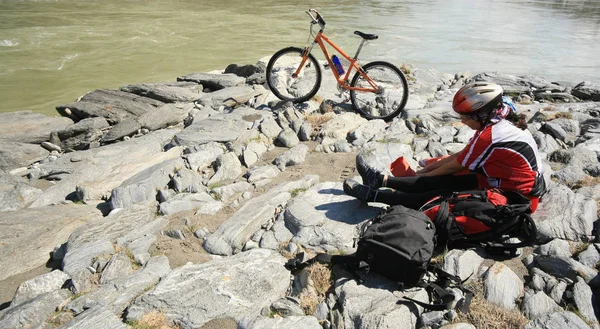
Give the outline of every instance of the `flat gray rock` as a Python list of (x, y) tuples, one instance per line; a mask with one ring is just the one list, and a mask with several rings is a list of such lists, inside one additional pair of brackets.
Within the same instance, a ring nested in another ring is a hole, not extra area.
[(192, 147), (213, 142), (226, 142), (235, 141), (243, 132), (252, 128), (254, 121), (262, 116), (259, 111), (254, 110), (250, 108), (243, 107), (237, 109), (230, 113), (221, 113), (214, 115), (202, 120), (194, 120), (192, 124), (188, 126), (181, 132), (175, 136), (169, 145), (172, 146), (180, 145)]
[(354, 250), (353, 246), (354, 240), (357, 236), (356, 225), (375, 216), (380, 212), (380, 208), (368, 206), (352, 197), (346, 195), (343, 191), (341, 182), (324, 182), (314, 186), (290, 201), (284, 213), (286, 225), (294, 235), (293, 241), (299, 243), (307, 248), (325, 251), (341, 251), (349, 254)]
[(156, 200), (157, 190), (167, 187), (172, 178), (169, 176), (176, 172), (178, 169), (185, 168), (184, 160), (179, 157), (174, 159), (159, 163), (136, 174), (132, 177), (126, 180), (119, 186), (112, 190), (109, 204), (111, 209), (122, 208), (130, 206), (134, 204), (143, 203), (149, 201)]
[(66, 329), (126, 329), (130, 327), (121, 321), (115, 314), (106, 308), (102, 307), (95, 307), (87, 310), (73, 319), (73, 320), (60, 328)]
[(578, 277), (576, 282), (573, 287), (573, 300), (583, 319), (589, 322), (593, 323), (597, 323), (597, 319), (595, 314), (597, 310), (597, 306), (595, 304), (595, 297), (589, 285), (580, 277)]
[(214, 108), (218, 108), (222, 106), (233, 107), (249, 103), (250, 100), (264, 92), (256, 90), (252, 87), (248, 86), (235, 86), (208, 93), (204, 93), (195, 101), (201, 105)]
[(172, 215), (183, 211), (196, 210), (196, 214), (216, 214), (223, 206), (223, 202), (213, 199), (207, 192), (202, 192), (198, 193), (181, 193), (176, 195), (165, 202), (160, 204), (159, 210), (162, 215)]
[(48, 141), (52, 132), (57, 130), (61, 130), (74, 123), (70, 119), (62, 117), (52, 117), (30, 111), (20, 111), (16, 112), (10, 112), (0, 113), (0, 140), (34, 144), (39, 144), (45, 141)]
[(584, 81), (574, 87), (572, 91), (573, 95), (583, 100), (600, 101), (600, 85), (588, 81)]
[(133, 271), (132, 261), (124, 252), (120, 252), (112, 256), (102, 271), (99, 283), (104, 284), (114, 281), (129, 274)]
[(261, 122), (259, 128), (262, 133), (269, 138), (273, 140), (279, 135), (282, 130), (282, 128), (277, 122), (273, 116), (265, 116)]
[(95, 206), (87, 205), (68, 204), (6, 212), (0, 213), (0, 263), (2, 267), (0, 274), (0, 281), (14, 275), (26, 272), (47, 263), (50, 254), (55, 247), (65, 243), (73, 231), (79, 227), (93, 220), (102, 218), (102, 214)]
[(155, 108), (163, 104), (162, 102), (141, 96), (120, 91), (105, 89), (99, 89), (83, 95), (78, 102), (57, 106), (56, 110), (63, 116), (71, 118), (74, 122), (91, 117), (103, 117), (113, 125), (118, 123), (125, 119), (134, 119)]
[(38, 162), (46, 158), (50, 153), (38, 144), (31, 144), (0, 139), (0, 169), (8, 171), (22, 167), (26, 167), (36, 162)]
[(58, 307), (65, 304), (71, 298), (72, 294), (71, 292), (65, 289), (61, 289), (43, 294), (31, 300), (8, 308), (0, 311), (0, 329), (29, 328), (37, 326), (41, 324), (56, 311)]
[(225, 203), (234, 200), (238, 196), (245, 192), (251, 191), (253, 188), (251, 184), (247, 182), (239, 182), (231, 184), (224, 186), (215, 188), (210, 192), (215, 194), (217, 199)]
[(40, 295), (50, 292), (59, 290), (62, 288), (66, 281), (70, 279), (69, 275), (59, 270), (55, 270), (51, 272), (43, 274), (20, 284), (11, 302), (11, 307), (33, 299)]
[[(174, 170), (175, 174), (173, 176), (171, 180), (171, 185), (175, 192), (182, 193), (193, 193), (206, 192), (206, 188), (203, 184), (204, 179), (197, 171), (193, 170), (180, 166)], [(167, 187), (166, 184), (161, 187)]]
[(214, 161), (221, 155), (225, 152), (225, 148), (222, 143), (214, 142), (208, 142), (210, 143), (203, 144), (190, 148), (191, 152), (183, 155), (183, 157), (186, 161), (189, 168), (195, 171), (199, 171), (207, 167), (211, 166)]
[(374, 275), (367, 275), (364, 284), (358, 284), (355, 280), (337, 279), (335, 290), (342, 313), (344, 326), (348, 329), (391, 328), (417, 328), (418, 316), (423, 309), (411, 303), (397, 303), (404, 296), (424, 302), (428, 302), (427, 292), (423, 289), (411, 290), (404, 293), (399, 292), (395, 283)]
[(502, 263), (497, 262), (488, 269), (484, 279), (484, 292), (486, 300), (493, 303), (508, 309), (513, 309), (517, 308), (516, 301), (521, 295), (523, 293), (524, 287), (523, 283), (519, 277), (508, 267)]
[(282, 172), (274, 165), (265, 165), (263, 166), (250, 168), (248, 171), (248, 182), (253, 183), (261, 181), (267, 179), (273, 178), (279, 175)]
[(291, 191), (299, 189), (306, 189), (313, 185), (318, 181), (318, 177), (312, 176), (306, 176), (301, 180), (284, 183), (277, 186), (265, 193), (250, 200), (245, 204), (213, 233), (204, 242), (204, 248), (210, 253), (220, 255), (230, 255), (240, 252), (254, 233), (260, 229), (262, 225), (266, 223), (273, 218), (276, 209), (281, 206), (286, 204), (291, 198)]
[(209, 187), (214, 184), (235, 179), (242, 174), (242, 165), (236, 154), (232, 152), (229, 152), (222, 155), (218, 156), (215, 162), (215, 173), (210, 179), (207, 184)]
[(156, 164), (179, 157), (183, 151), (179, 148), (173, 148), (165, 152), (163, 148), (166, 143), (178, 131), (168, 129), (155, 132), (123, 142), (89, 150), (65, 154), (53, 162), (45, 163), (39, 166), (38, 174), (40, 178), (58, 180), (55, 184), (44, 190), (42, 194), (32, 203), (31, 207), (38, 207), (62, 202), (69, 195), (77, 190), (78, 197), (84, 201), (97, 200), (108, 197), (113, 189), (119, 186), (125, 181), (136, 174)]
[(573, 255), (570, 250), (571, 248), (569, 241), (564, 240), (560, 239), (555, 239), (547, 243), (539, 246), (535, 248), (534, 252), (540, 255), (547, 256), (552, 256), (560, 258), (569, 258)]
[(558, 278), (567, 278), (576, 282), (578, 275), (584, 278), (585, 282), (595, 287), (600, 286), (598, 271), (582, 264), (574, 259), (570, 258), (560, 258), (548, 256), (535, 256), (535, 262), (540, 269)]
[(310, 316), (289, 316), (291, 317), (279, 318), (270, 318), (264, 317), (250, 318), (243, 318), (238, 324), (238, 329), (286, 329), (290, 328), (315, 329), (323, 329), (316, 317)]
[(548, 297), (544, 292), (540, 291), (536, 293), (526, 293), (523, 299), (521, 309), (524, 315), (529, 319), (536, 319), (541, 317), (555, 312), (562, 311), (562, 309), (553, 299)]
[(200, 96), (202, 92), (202, 86), (194, 82), (169, 82), (167, 83), (158, 83), (138, 84), (122, 86), (119, 90), (126, 92), (135, 94), (157, 100), (165, 103), (188, 102), (192, 102)]
[(245, 78), (229, 73), (225, 74), (203, 73), (193, 73), (183, 76), (177, 78), (177, 81), (189, 81), (194, 82), (200, 84), (204, 87), (214, 91), (230, 87), (242, 85), (245, 83)]
[(125, 118), (118, 123), (113, 126), (104, 134), (100, 140), (100, 143), (111, 143), (134, 135), (138, 133), (141, 128), (141, 124), (136, 120), (132, 118)]
[(90, 118), (83, 119), (61, 130), (56, 131), (52, 133), (51, 140), (56, 143), (61, 145), (66, 150), (84, 150), (89, 148), (92, 143), (99, 141), (104, 134), (104, 132), (110, 128), (110, 126), (106, 119), (102, 117), (92, 117)]
[(76, 314), (80, 314), (86, 309), (99, 306), (108, 308), (116, 314), (121, 314), (131, 303), (136, 298), (153, 287), (171, 271), (168, 259), (166, 256), (151, 257), (146, 264), (140, 269), (128, 275), (117, 279), (108, 284), (101, 285), (95, 290), (86, 294), (83, 294), (66, 305), (65, 309), (73, 312)]
[(244, 148), (242, 158), (244, 163), (246, 167), (250, 167), (254, 165), (257, 161), (261, 159), (262, 155), (268, 150), (268, 146), (262, 141), (251, 140)]
[(584, 196), (576, 194), (566, 186), (550, 182), (548, 185), (548, 190), (538, 208), (532, 216), (536, 223), (539, 241), (548, 241), (557, 238), (574, 241), (586, 240), (591, 234), (593, 227), (593, 223), (596, 219), (597, 206), (594, 200), (586, 198)]
[(127, 311), (127, 320), (137, 320), (144, 314), (153, 310), (160, 310), (165, 313), (171, 322), (178, 323), (182, 329), (191, 329), (200, 327), (211, 319), (217, 318), (230, 317), (237, 320), (250, 315), (257, 316), (262, 308), (268, 306), (274, 301), (284, 296), (289, 285), (290, 273), (284, 268), (285, 258), (275, 252), (263, 249), (255, 249), (229, 257), (214, 259), (204, 264), (188, 264), (174, 270), (168, 275), (153, 289), (139, 297)]
[(590, 329), (590, 327), (578, 316), (574, 313), (565, 311), (563, 312), (558, 312), (547, 315), (532, 321), (525, 325), (524, 329), (563, 329), (567, 328), (572, 329)]
[(140, 116), (137, 120), (142, 127), (152, 131), (165, 128), (182, 123), (194, 107), (194, 103), (183, 103), (181, 104), (166, 104), (159, 107)]
[(3, 172), (0, 169), (0, 212), (18, 210), (26, 207), (35, 200), (38, 195), (43, 191), (30, 185), (26, 179)]
[(577, 257), (578, 261), (583, 264), (592, 268), (598, 266), (596, 265), (600, 263), (600, 254), (597, 249), (595, 245), (591, 244), (592, 245), (589, 245), (587, 249), (578, 254)]
[(478, 250), (466, 250), (454, 249), (447, 253), (444, 259), (443, 270), (449, 273), (457, 276), (464, 280), (477, 274), (480, 266), (483, 262), (485, 254)]
[(68, 239), (65, 258), (63, 260), (63, 270), (73, 276), (73, 282), (78, 290), (88, 287), (91, 274), (88, 267), (92, 265), (93, 259), (99, 256), (109, 256), (115, 253), (113, 243), (126, 249), (131, 242), (150, 234), (155, 234), (167, 224), (167, 220), (162, 217), (156, 217), (156, 202), (149, 204), (142, 204), (112, 212), (106, 217), (94, 220), (74, 231)]
[(273, 162), (277, 166), (279, 170), (283, 171), (287, 167), (301, 164), (305, 162), (306, 156), (309, 151), (309, 147), (303, 144), (299, 145), (295, 146), (279, 155)]
[(349, 132), (353, 131), (359, 127), (368, 121), (356, 113), (344, 113), (336, 116), (334, 118), (324, 123), (321, 128), (318, 135), (322, 140), (322, 144), (331, 144), (331, 142), (340, 139), (345, 139)]

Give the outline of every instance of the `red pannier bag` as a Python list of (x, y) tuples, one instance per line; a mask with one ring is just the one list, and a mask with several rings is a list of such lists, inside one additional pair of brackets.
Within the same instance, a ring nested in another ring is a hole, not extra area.
[[(434, 198), (421, 207), (422, 211), (434, 222), (438, 236), (438, 243), (444, 243), (450, 248), (458, 248), (478, 245), (488, 248), (517, 250), (516, 248), (532, 244), (535, 240), (537, 232), (535, 224), (531, 218), (530, 200), (518, 192), (504, 191), (497, 189), (483, 189), (451, 193), (453, 194), (443, 195)], [(515, 237), (520, 239), (520, 243), (505, 243), (506, 240)]]

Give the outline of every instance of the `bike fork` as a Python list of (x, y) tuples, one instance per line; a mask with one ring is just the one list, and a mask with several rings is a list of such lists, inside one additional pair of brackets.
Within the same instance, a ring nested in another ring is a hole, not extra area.
[(304, 50), (302, 56), (302, 60), (296, 71), (292, 76), (293, 78), (297, 78), (305, 64), (309, 54), (310, 54), (313, 48), (316, 43), (316, 41), (309, 47), (304, 48)]

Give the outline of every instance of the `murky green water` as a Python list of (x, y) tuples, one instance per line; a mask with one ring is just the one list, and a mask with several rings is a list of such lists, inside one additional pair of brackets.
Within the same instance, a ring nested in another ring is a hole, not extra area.
[(359, 41), (351, 32), (358, 30), (381, 35), (379, 40), (369, 43), (361, 56), (365, 61), (378, 59), (400, 64), (405, 62), (421, 68), (432, 68), (449, 73), (468, 71), (475, 73), (494, 70), (512, 74), (533, 74), (551, 79), (578, 82), (585, 80), (600, 81), (600, 1), (443, 0), (431, 1), (364, 0), (306, 1), (276, 0), (233, 0), (217, 1), (195, 0), (119, 1), (115, 0), (95, 1), (0, 1), (0, 112), (28, 110), (54, 115), (56, 105), (74, 101), (85, 92), (100, 88), (115, 88), (130, 83), (173, 81), (179, 75), (223, 68), (232, 63), (241, 64), (251, 63), (285, 46), (301, 46), (307, 41), (309, 23), (304, 11), (311, 7), (319, 9), (328, 22), (326, 33), (352, 55)]

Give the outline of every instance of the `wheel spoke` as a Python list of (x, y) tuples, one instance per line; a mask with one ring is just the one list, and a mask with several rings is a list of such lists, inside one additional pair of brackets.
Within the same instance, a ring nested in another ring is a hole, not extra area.
[[(388, 120), (396, 116), (400, 113), (406, 102), (408, 93), (406, 81), (401, 72), (391, 64), (383, 62), (376, 62), (365, 65), (363, 68), (371, 80), (375, 83), (378, 88), (378, 92), (361, 92), (355, 90), (351, 91), (351, 100), (357, 110), (367, 118), (379, 118)], [(354, 87), (362, 87), (367, 88), (372, 86), (362, 75), (357, 74), (352, 81), (351, 85)]]
[(296, 77), (294, 76), (303, 60), (302, 56), (303, 50), (296, 48), (286, 48), (275, 54), (270, 61), (267, 67), (267, 82), (272, 92), (280, 99), (296, 102), (306, 101), (316, 94), (321, 82), (321, 74), (319, 66), (314, 57), (310, 56)]

